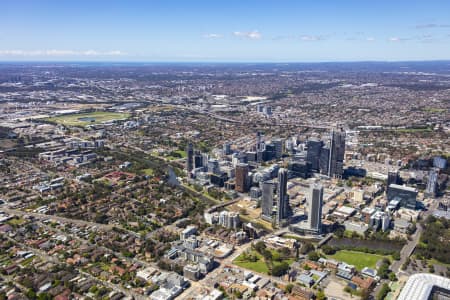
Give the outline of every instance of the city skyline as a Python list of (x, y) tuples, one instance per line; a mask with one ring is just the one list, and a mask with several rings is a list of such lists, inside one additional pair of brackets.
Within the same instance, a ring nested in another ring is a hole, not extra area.
[(287, 1), (282, 4), (270, 1), (247, 1), (243, 3), (234, 1), (224, 3), (165, 1), (122, 3), (118, 1), (108, 2), (104, 1), (67, 3), (52, 1), (29, 1), (15, 2), (9, 1), (0, 3), (0, 61), (99, 61), (122, 62), (285, 62), (443, 60), (447, 60), (450, 46), (450, 26), (446, 13), (450, 8), (450, 4), (443, 1), (378, 1), (375, 5), (356, 1), (345, 1), (336, 6), (330, 1), (301, 2)]

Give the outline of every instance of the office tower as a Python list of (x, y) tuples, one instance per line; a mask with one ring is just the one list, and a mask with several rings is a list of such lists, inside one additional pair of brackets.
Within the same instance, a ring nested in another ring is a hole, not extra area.
[(207, 166), (208, 168), (208, 172), (215, 174), (220, 175), (221, 173), (219, 165), (219, 161), (216, 159), (210, 159), (208, 162)]
[(276, 139), (272, 141), (273, 146), (274, 144), (275, 151), (274, 156), (276, 159), (280, 159), (282, 157), (283, 141), (280, 139)]
[(289, 200), (287, 193), (287, 189), (288, 173), (287, 169), (281, 168), (280, 169), (278, 173), (277, 200), (277, 223), (280, 224), (282, 220), (286, 219), (288, 218), (290, 213)]
[(256, 107), (256, 109), (258, 113), (262, 113), (264, 110), (264, 106), (262, 104), (258, 104)]
[(266, 144), (265, 145), (265, 149), (262, 153), (262, 160), (264, 161), (268, 161), (274, 159), (276, 156), (276, 148), (275, 144), (271, 142), (272, 143)]
[(382, 231), (386, 231), (390, 226), (390, 217), (388, 213), (381, 211), (377, 211), (370, 217), (369, 226), (372, 228), (376, 230), (381, 229)]
[(319, 163), (319, 169), (321, 174), (328, 175), (329, 163), (330, 153), (330, 149), (327, 147), (323, 147), (320, 152)]
[(310, 187), (310, 194), (308, 198), (308, 221), (309, 229), (316, 231), (319, 233), (321, 232), (321, 219), (322, 215), (323, 193), (323, 186), (315, 184)]
[(310, 173), (311, 165), (309, 162), (301, 160), (299, 161), (294, 160), (294, 161), (289, 162), (288, 167), (288, 169), (294, 176), (304, 178), (302, 179), (306, 179), (308, 178)]
[(204, 166), (203, 162), (203, 158), (202, 154), (198, 153), (197, 152), (194, 156), (194, 168), (199, 168)]
[(231, 143), (227, 142), (223, 145), (223, 154), (226, 155), (230, 155), (231, 153)]
[(317, 139), (311, 139), (307, 141), (307, 156), (306, 160), (311, 164), (312, 171), (316, 172), (320, 171), (319, 170), (320, 163), (319, 165), (321, 150), (323, 146), (323, 142)]
[(293, 141), (292, 138), (288, 138), (285, 142), (285, 146), (286, 152), (289, 152), (290, 153), (294, 151), (294, 146), (295, 146)]
[(192, 143), (188, 143), (186, 150), (186, 156), (187, 154), (186, 163), (186, 168), (188, 173), (189, 173), (193, 170), (194, 164), (194, 158), (193, 160), (194, 154), (194, 150), (193, 145)]
[(261, 207), (262, 211), (261, 214), (261, 218), (270, 221), (272, 220), (273, 205), (274, 183), (271, 181), (266, 181), (261, 183), (262, 187), (262, 192)]
[(333, 129), (331, 133), (330, 140), (330, 152), (329, 161), (328, 176), (331, 177), (342, 178), (343, 172), (343, 164), (345, 153), (345, 132), (341, 131), (336, 131)]
[(440, 170), (436, 168), (430, 170), (428, 176), (428, 180), (426, 188), (426, 193), (428, 196), (435, 197), (437, 192), (438, 180), (438, 176), (439, 172), (437, 171)]
[(398, 184), (400, 183), (399, 172), (397, 171), (390, 171), (388, 172), (387, 187), (388, 187), (392, 184)]
[(203, 166), (207, 168), (208, 166), (209, 158), (209, 154), (205, 153), (202, 154), (203, 162)]
[(261, 132), (257, 132), (256, 141), (256, 151), (264, 151), (265, 149), (265, 143), (263, 139), (263, 133)]
[(398, 200), (399, 201), (401, 206), (404, 207), (411, 209), (415, 209), (417, 204), (416, 201), (418, 193), (418, 190), (414, 188), (395, 184), (392, 184), (388, 187), (387, 196), (388, 201), (394, 200)]
[(263, 111), (263, 113), (267, 116), (271, 116), (272, 114), (272, 107), (270, 106), (264, 106)]
[(247, 186), (248, 180), (248, 176), (249, 168), (248, 164), (244, 164), (240, 163), (236, 165), (235, 176), (235, 180), (236, 184), (235, 185), (235, 189), (236, 191), (244, 193), (248, 191), (248, 184)]
[(438, 156), (437, 156), (433, 158), (433, 167), (441, 169), (446, 169), (447, 165), (447, 160), (445, 158)]

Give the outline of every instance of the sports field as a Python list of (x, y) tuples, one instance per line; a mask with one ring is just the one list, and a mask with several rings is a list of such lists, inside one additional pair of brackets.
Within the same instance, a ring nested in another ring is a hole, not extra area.
[(328, 258), (332, 258), (337, 260), (342, 261), (355, 266), (358, 271), (361, 271), (364, 267), (375, 268), (377, 261), (382, 259), (388, 256), (385, 256), (374, 254), (345, 250), (341, 250), (332, 255), (327, 255)]
[(54, 117), (47, 118), (46, 120), (60, 124), (70, 126), (84, 126), (98, 124), (105, 122), (109, 122), (115, 120), (128, 118), (131, 115), (128, 113), (122, 113), (112, 112), (96, 111), (98, 112), (83, 113), (63, 115)]

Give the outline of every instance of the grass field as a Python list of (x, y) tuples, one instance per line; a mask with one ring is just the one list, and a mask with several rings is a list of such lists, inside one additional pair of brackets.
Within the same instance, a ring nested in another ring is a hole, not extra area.
[(146, 169), (142, 169), (141, 171), (146, 175), (152, 176), (154, 174), (154, 170), (150, 168)]
[(53, 117), (47, 118), (45, 120), (68, 126), (84, 126), (103, 123), (104, 122), (108, 122), (119, 119), (126, 119), (131, 115), (127, 113), (105, 112), (98, 111), (96, 112), (87, 113), (73, 114), (64, 115)]
[(341, 261), (342, 261), (348, 264), (354, 265), (357, 270), (361, 271), (364, 267), (375, 268), (377, 261), (384, 258), (385, 256), (380, 255), (361, 252), (345, 250), (340, 250), (333, 255), (329, 255), (326, 257)]
[[(255, 262), (254, 262), (243, 260), (243, 256), (242, 254), (236, 258), (233, 262), (237, 266), (257, 272), (265, 274), (268, 274), (269, 271), (267, 265), (264, 261), (263, 257), (258, 253), (256, 251), (252, 251), (251, 254), (254, 254), (259, 259)], [(294, 260), (292, 259), (282, 260), (290, 265), (292, 264)], [(274, 261), (274, 265), (281, 263), (282, 262), (278, 262)]]

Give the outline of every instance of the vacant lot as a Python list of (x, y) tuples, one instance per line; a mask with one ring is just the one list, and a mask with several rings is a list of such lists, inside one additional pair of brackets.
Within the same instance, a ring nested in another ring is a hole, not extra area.
[(106, 122), (110, 122), (114, 120), (125, 119), (131, 115), (127, 113), (105, 112), (97, 112), (85, 113), (75, 114), (71, 114), (52, 117), (45, 119), (45, 120), (69, 126), (84, 126), (103, 123)]

